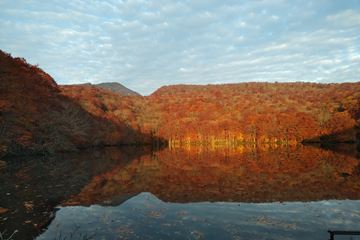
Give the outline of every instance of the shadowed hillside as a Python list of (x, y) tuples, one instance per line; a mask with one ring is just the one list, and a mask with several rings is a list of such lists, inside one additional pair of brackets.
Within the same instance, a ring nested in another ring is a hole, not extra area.
[(35, 153), (51, 153), (59, 151), (73, 151), (80, 148), (85, 148), (93, 146), (106, 145), (131, 144), (142, 142), (150, 143), (150, 137), (143, 136), (125, 124), (119, 121), (114, 122), (100, 116), (96, 116), (92, 113), (85, 110), (77, 102), (62, 94), (61, 90), (51, 76), (46, 73), (36, 66), (29, 65), (23, 58), (12, 58), (10, 55), (0, 51), (0, 157), (4, 155), (13, 155)]
[(105, 89), (99, 88), (87, 84), (85, 85), (67, 85), (61, 86), (62, 93), (77, 102), (87, 111), (96, 116), (107, 120), (116, 124), (122, 123), (139, 133), (145, 136), (150, 136), (152, 142), (156, 143), (158, 139), (156, 134), (158, 129), (160, 129), (160, 121), (161, 117), (157, 112), (153, 111), (151, 104), (146, 97), (138, 96), (124, 96)]

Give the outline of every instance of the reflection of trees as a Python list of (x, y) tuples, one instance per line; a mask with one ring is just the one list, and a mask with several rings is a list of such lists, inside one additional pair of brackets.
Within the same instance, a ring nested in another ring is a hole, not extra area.
[(32, 239), (46, 227), (53, 219), (56, 211), (55, 207), (62, 202), (67, 200), (70, 196), (78, 194), (81, 190), (92, 179), (96, 176), (109, 171), (115, 166), (119, 167), (124, 166), (133, 159), (137, 158), (142, 154), (151, 152), (149, 149), (137, 148), (123, 148), (120, 150), (116, 148), (107, 148), (98, 150), (86, 151), (79, 153), (56, 155), (49, 157), (36, 156), (13, 159), (7, 163), (6, 168), (0, 170), (0, 192), (2, 196), (0, 199), (0, 206), (9, 210), (5, 213), (0, 215), (0, 232), (8, 229), (7, 233), (13, 232), (16, 228), (19, 230), (13, 239)]
[(341, 154), (318, 148), (301, 146), (290, 148), (243, 148), (241, 153), (235, 149), (229, 148), (225, 149), (198, 149), (194, 147), (182, 149), (165, 150), (155, 153), (156, 157), (144, 156), (133, 161), (124, 167), (117, 167), (105, 174), (97, 176), (84, 188), (80, 194), (69, 200), (66, 204), (83, 204), (100, 203), (115, 196), (132, 195), (142, 192), (150, 192), (156, 195), (164, 201), (179, 202), (214, 201), (234, 201), (257, 202), (282, 201), (305, 201), (327, 199), (358, 199), (360, 195), (360, 177), (357, 173), (358, 169), (358, 161), (354, 156)]

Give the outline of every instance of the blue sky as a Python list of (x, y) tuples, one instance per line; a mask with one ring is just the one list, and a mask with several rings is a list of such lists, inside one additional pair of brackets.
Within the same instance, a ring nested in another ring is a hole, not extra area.
[(110, 0), (106, 1), (74, 0), (70, 1), (0, 0), (0, 49), (10, 53), (14, 56), (25, 57), (31, 64), (38, 64), (60, 84), (66, 84), (90, 82), (95, 83), (115, 81), (143, 94), (149, 94), (161, 86), (181, 83), (194, 84), (209, 84), (257, 81), (273, 81), (349, 82), (360, 81), (360, 0), (318, 0), (314, 1), (256, 0), (251, 1), (197, 0), (181, 1), (159, 0), (154, 1), (140, 0)]

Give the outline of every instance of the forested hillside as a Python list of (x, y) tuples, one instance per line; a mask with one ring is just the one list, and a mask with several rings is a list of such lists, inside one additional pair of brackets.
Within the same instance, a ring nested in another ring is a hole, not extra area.
[(188, 142), (205, 141), (213, 143), (260, 142), (282, 143), (291, 144), (306, 141), (333, 141), (338, 142), (355, 141), (359, 125), (360, 113), (360, 83), (328, 84), (300, 83), (242, 83), (240, 84), (210, 85), (205, 86), (193, 85), (183, 85), (162, 87), (149, 97), (149, 103), (160, 116), (162, 127), (159, 131), (158, 135), (175, 142), (184, 141)]
[(112, 123), (118, 126), (121, 126), (122, 132), (126, 139), (131, 140), (130, 142), (135, 142), (150, 143), (156, 140), (156, 136), (151, 132), (158, 120), (148, 106), (146, 98), (139, 96), (126, 96), (104, 89), (92, 86), (93, 85), (84, 85), (65, 85), (60, 87), (62, 93), (76, 102), (79, 103), (82, 108), (96, 117)]
[(93, 146), (123, 144), (132, 144), (136, 142), (133, 138), (138, 135), (130, 128), (123, 124), (118, 124), (96, 116), (92, 113), (84, 110), (79, 103), (64, 95), (54, 80), (46, 73), (36, 66), (29, 65), (24, 58), (12, 58), (10, 55), (0, 51), (0, 157), (4, 155), (32, 154), (30, 153), (43, 154), (61, 151), (72, 151), (81, 148), (85, 148)]
[(359, 129), (360, 83), (332, 84), (294, 83), (242, 83), (240, 84), (210, 85), (205, 86), (195, 85), (183, 85), (162, 87), (151, 95), (146, 97), (124, 97), (119, 95), (82, 85), (61, 87), (65, 94), (81, 104), (88, 111), (98, 116), (104, 116), (111, 121), (124, 123), (139, 132), (168, 140), (171, 145), (205, 144), (210, 145), (225, 145), (270, 143), (275, 144), (296, 144), (302, 142), (356, 142)]
[(137, 144), (156, 144), (167, 143), (171, 146), (177, 146), (197, 144), (215, 146), (245, 144), (296, 144), (302, 142), (352, 142), (359, 141), (360, 110), (360, 83), (326, 84), (302, 83), (249, 83), (214, 85), (179, 85), (162, 87), (149, 96), (128, 96), (89, 84), (58, 86), (52, 78), (38, 67), (27, 64), (25, 60), (20, 58), (13, 58), (8, 54), (0, 52), (0, 155), (5, 155), (32, 153), (49, 153), (59, 151), (66, 151), (102, 145)]

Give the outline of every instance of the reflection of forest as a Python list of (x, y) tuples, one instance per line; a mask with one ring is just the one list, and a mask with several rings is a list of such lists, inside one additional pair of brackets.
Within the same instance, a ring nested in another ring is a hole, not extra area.
[(148, 155), (144, 155), (130, 162), (126, 166), (122, 164), (105, 173), (94, 177), (86, 187), (77, 195), (65, 202), (69, 205), (87, 205), (95, 203), (111, 203), (111, 199), (117, 199), (143, 192), (151, 192), (164, 201), (177, 202), (222, 201), (257, 202), (286, 201), (305, 201), (329, 199), (360, 199), (360, 191), (359, 161), (350, 150), (345, 154), (308, 146), (301, 146), (289, 148), (275, 148), (271, 146), (266, 146), (259, 148), (247, 148), (243, 146), (238, 148), (214, 149), (195, 148), (179, 149), (167, 149)]
[(1, 192), (6, 194), (0, 198), (0, 206), (8, 210), (0, 216), (0, 231), (7, 229), (8, 234), (18, 229), (15, 239), (31, 239), (42, 231), (54, 217), (55, 208), (58, 204), (73, 205), (89, 205), (93, 204), (118, 205), (128, 198), (141, 192), (151, 192), (164, 201), (177, 202), (220, 201), (264, 202), (275, 201), (303, 201), (329, 199), (360, 199), (360, 187), (359, 164), (355, 145), (338, 145), (330, 150), (308, 146), (301, 146), (285, 148), (277, 145), (239, 146), (235, 148), (195, 147), (189, 145), (180, 149), (165, 149), (155, 152), (145, 148), (109, 148), (54, 156), (47, 158), (35, 157), (10, 161), (6, 167), (0, 170)]
[(67, 199), (71, 196), (79, 193), (84, 186), (95, 176), (109, 171), (114, 167), (126, 166), (128, 162), (146, 152), (146, 149), (136, 148), (128, 148), (121, 151), (113, 148), (101, 149), (68, 154), (60, 154), (49, 157), (35, 156), (18, 158), (8, 162), (6, 168), (0, 169), (0, 207), (6, 209), (6, 213), (0, 214), (0, 232), (6, 231), (5, 237), (7, 237), (16, 230), (19, 230), (12, 239), (17, 240), (32, 239), (41, 232), (47, 226), (54, 216), (56, 206)]

